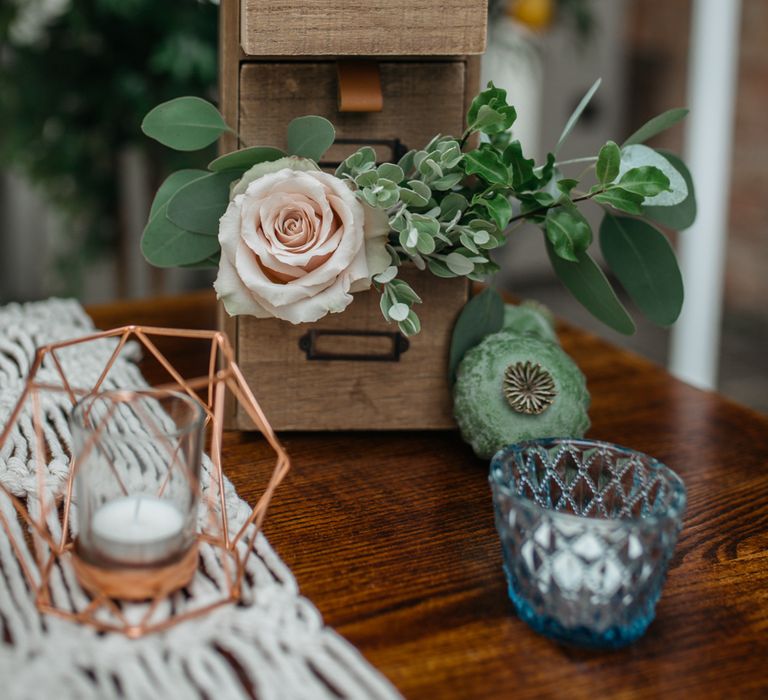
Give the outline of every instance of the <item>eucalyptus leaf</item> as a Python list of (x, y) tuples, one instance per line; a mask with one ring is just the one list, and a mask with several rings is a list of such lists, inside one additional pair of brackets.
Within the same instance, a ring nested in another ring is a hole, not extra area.
[(215, 237), (218, 235), (219, 220), (226, 210), (229, 202), (230, 186), (234, 177), (230, 171), (212, 173), (192, 181), (182, 187), (172, 196), (167, 205), (167, 218), (179, 227), (190, 231)]
[(444, 175), (431, 183), (432, 188), (437, 191), (445, 191), (449, 190), (458, 184), (463, 179), (464, 175), (460, 172), (450, 173)]
[(151, 219), (157, 214), (160, 209), (164, 207), (173, 195), (182, 187), (190, 182), (208, 174), (206, 171), (194, 169), (183, 169), (175, 172), (169, 175), (159, 187), (151, 205), (149, 219)]
[(658, 229), (642, 220), (606, 214), (600, 227), (599, 238), (601, 249), (606, 261), (634, 302), (651, 321), (663, 326), (671, 325), (678, 317), (682, 307), (684, 294), (682, 277), (672, 248), (668, 240)]
[(290, 154), (304, 157), (319, 161), (335, 140), (335, 130), (331, 122), (320, 116), (309, 115), (293, 119), (289, 124), (287, 131), (287, 147)]
[(622, 155), (618, 180), (620, 181), (629, 170), (645, 166), (651, 166), (657, 168), (668, 178), (670, 189), (644, 201), (646, 206), (671, 206), (679, 204), (685, 200), (688, 194), (687, 184), (681, 173), (677, 171), (668, 159), (660, 153), (646, 146), (639, 144), (634, 144), (622, 148)]
[(452, 384), (455, 380), (456, 374), (459, 364), (467, 351), (481, 342), (487, 335), (497, 332), (502, 328), (504, 317), (504, 302), (498, 293), (493, 289), (489, 287), (472, 298), (463, 308), (455, 324), (452, 335), (449, 359), (449, 377)]
[(558, 277), (580, 303), (598, 319), (615, 330), (626, 335), (631, 335), (635, 330), (635, 324), (619, 300), (603, 272), (586, 251), (579, 254), (577, 262), (570, 262), (557, 255), (550, 242), (546, 241), (547, 252), (554, 270)]
[(398, 267), (393, 265), (388, 267), (383, 271), (374, 276), (373, 280), (381, 284), (386, 284), (392, 281), (396, 276), (398, 272)]
[(460, 276), (450, 270), (446, 264), (439, 260), (430, 257), (427, 261), (427, 265), (431, 273), (436, 276), (442, 278), (453, 278)]
[(220, 252), (219, 252), (201, 261), (193, 263), (183, 264), (179, 266), (188, 269), (206, 269), (217, 268), (220, 263)]
[(141, 126), (142, 131), (148, 136), (171, 148), (181, 151), (193, 151), (202, 149), (215, 142), (221, 134), (230, 129), (217, 109), (211, 103), (196, 97), (179, 97), (158, 105), (145, 116)]
[(683, 108), (674, 108), (654, 117), (647, 122), (625, 140), (623, 146), (643, 143), (654, 136), (664, 131), (685, 118), (690, 110)]
[(546, 236), (556, 254), (561, 258), (574, 262), (578, 262), (578, 255), (588, 248), (592, 239), (592, 233), (588, 221), (574, 208), (565, 208), (559, 207), (548, 211), (545, 224)]
[(631, 214), (642, 215), (644, 212), (642, 205), (644, 197), (640, 195), (624, 190), (618, 187), (614, 187), (592, 197), (594, 201), (603, 204), (607, 204), (618, 210)]
[(237, 170), (244, 171), (259, 163), (275, 161), (285, 156), (284, 152), (276, 148), (261, 146), (254, 146), (229, 153), (221, 156), (212, 161), (208, 166), (209, 170), (215, 172), (230, 170)]
[(668, 161), (683, 178), (686, 184), (687, 194), (685, 199), (677, 205), (669, 206), (643, 206), (643, 212), (645, 216), (658, 223), (676, 230), (683, 230), (692, 225), (696, 218), (697, 208), (694, 185), (689, 171), (684, 162), (676, 155), (668, 151), (658, 151)]
[(219, 243), (216, 237), (192, 233), (177, 226), (166, 218), (167, 203), (162, 205), (150, 219), (144, 230), (141, 241), (141, 249), (146, 260), (155, 266), (164, 268), (190, 265), (204, 261), (219, 252)]
[(629, 192), (640, 195), (646, 198), (651, 198), (661, 193), (669, 190), (669, 179), (661, 170), (654, 166), (641, 166), (627, 171), (618, 182), (618, 186), (622, 189)]
[(598, 78), (581, 100), (569, 118), (559, 138), (554, 152), (557, 153), (575, 126), (578, 120), (596, 92), (601, 85), (602, 79)]
[(621, 152), (617, 144), (612, 141), (608, 141), (600, 150), (596, 166), (596, 175), (599, 182), (604, 184), (614, 181), (619, 173), (621, 157)]

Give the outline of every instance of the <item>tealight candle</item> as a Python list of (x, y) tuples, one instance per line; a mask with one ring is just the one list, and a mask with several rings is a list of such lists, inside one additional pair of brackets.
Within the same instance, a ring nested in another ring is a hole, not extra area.
[(170, 559), (185, 549), (184, 516), (173, 503), (153, 496), (133, 495), (115, 499), (98, 508), (94, 513), (91, 528), (92, 544), (102, 557), (121, 564), (146, 566)]

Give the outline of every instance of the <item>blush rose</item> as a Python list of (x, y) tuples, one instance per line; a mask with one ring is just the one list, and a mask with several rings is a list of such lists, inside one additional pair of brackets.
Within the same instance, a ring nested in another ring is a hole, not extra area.
[(279, 318), (293, 323), (314, 322), (329, 313), (341, 313), (352, 301), (352, 293), (370, 288), (371, 278), (390, 266), (390, 257), (385, 247), (389, 229), (386, 213), (361, 202), (343, 180), (319, 170), (312, 160), (291, 157), (257, 165), (247, 171), (232, 191), (232, 199), (218, 226), (221, 257), (215, 288), (229, 314)]

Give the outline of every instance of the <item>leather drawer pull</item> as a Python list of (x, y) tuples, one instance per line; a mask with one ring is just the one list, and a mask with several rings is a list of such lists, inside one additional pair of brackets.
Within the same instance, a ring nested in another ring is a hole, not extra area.
[(343, 112), (381, 112), (383, 108), (383, 99), (379, 67), (378, 63), (374, 61), (338, 61), (337, 66), (338, 88), (338, 111)]
[(406, 352), (410, 346), (407, 338), (398, 332), (372, 331), (334, 331), (310, 330), (299, 339), (299, 348), (305, 352), (308, 360), (376, 361), (398, 362), (402, 353)]

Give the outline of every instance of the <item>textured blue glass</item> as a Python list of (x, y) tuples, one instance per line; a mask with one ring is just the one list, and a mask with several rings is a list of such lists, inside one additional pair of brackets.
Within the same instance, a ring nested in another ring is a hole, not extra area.
[(500, 535), (509, 594), (520, 617), (537, 631), (558, 640), (581, 645), (613, 648), (624, 646), (641, 637), (652, 620), (680, 529), (686, 502), (685, 486), (674, 472), (650, 456), (609, 443), (577, 439), (551, 438), (515, 444), (500, 451), (492, 459), (489, 478), (493, 494), (496, 525)]

